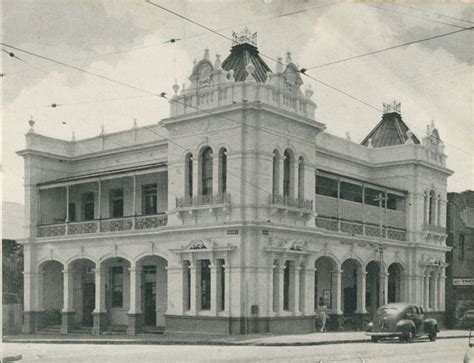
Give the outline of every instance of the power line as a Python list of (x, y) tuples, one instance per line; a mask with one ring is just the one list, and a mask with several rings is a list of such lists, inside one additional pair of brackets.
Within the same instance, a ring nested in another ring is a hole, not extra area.
[[(439, 16), (437, 17), (442, 17), (463, 22), (470, 24), (474, 24), (474, 22), (464, 19), (456, 17), (450, 16), (436, 12), (436, 13), (433, 14)], [(425, 13), (427, 12), (423, 9), (418, 7), (410, 6), (404, 4), (398, 3), (392, 3), (392, 5), (395, 5), (399, 7), (402, 7), (417, 10)]]
[(471, 28), (466, 28), (458, 30), (429, 37), (396, 45), (388, 47), (374, 51), (369, 52), (350, 57), (344, 58), (339, 60), (333, 61), (315, 66), (304, 69), (302, 69), (302, 73), (310, 70), (324, 67), (340, 63), (347, 61), (356, 59), (372, 55), (377, 54), (395, 49), (409, 46), (415, 44), (447, 36), (474, 29), (474, 27), (469, 27)]
[(373, 5), (369, 4), (365, 4), (368, 6), (382, 11), (393, 13), (396, 13), (410, 17), (413, 17), (419, 19), (426, 20), (432, 22), (449, 26), (463, 29), (467, 29), (465, 27), (437, 20), (434, 20), (430, 18), (419, 16), (413, 14), (409, 14), (392, 9), (393, 10), (386, 9)]

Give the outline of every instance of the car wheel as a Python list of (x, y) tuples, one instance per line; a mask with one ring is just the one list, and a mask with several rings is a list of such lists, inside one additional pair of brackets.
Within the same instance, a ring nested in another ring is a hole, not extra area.
[(435, 332), (433, 332), (429, 334), (429, 340), (433, 342), (434, 341), (436, 341), (437, 333)]
[(379, 342), (380, 338), (378, 337), (372, 336), (371, 339), (372, 342), (377, 343)]
[(412, 330), (407, 330), (402, 337), (403, 341), (407, 343), (409, 343), (413, 342), (415, 335), (414, 331)]

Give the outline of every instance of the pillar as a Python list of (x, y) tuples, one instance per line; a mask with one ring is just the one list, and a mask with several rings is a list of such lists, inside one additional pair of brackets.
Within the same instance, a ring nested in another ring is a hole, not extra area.
[(295, 159), (290, 167), (290, 197), (296, 199), (298, 198), (298, 193), (299, 185), (298, 178), (299, 164), (299, 160)]
[(383, 298), (382, 305), (387, 304), (388, 302), (388, 281), (389, 273), (387, 272), (385, 272), (381, 274), (380, 283), (380, 288), (384, 289), (383, 290)]
[(134, 267), (129, 268), (130, 278), (130, 303), (129, 310), (127, 314), (128, 319), (127, 335), (134, 335), (141, 331), (143, 327), (144, 323), (143, 318), (144, 318), (143, 313), (141, 310), (141, 266), (136, 264)]
[(95, 269), (95, 308), (93, 312), (93, 334), (98, 335), (102, 333), (106, 328), (107, 319), (106, 321), (105, 295), (105, 267), (100, 267)]
[(189, 266), (191, 283), (190, 284), (191, 289), (190, 294), (191, 294), (190, 299), (190, 311), (191, 315), (196, 315), (200, 308), (199, 283), (198, 274), (200, 277), (200, 271), (198, 271), (199, 267), (196, 264), (197, 261), (192, 261)]
[(34, 299), (35, 295), (35, 288), (38, 289), (38, 288), (34, 283), (34, 273), (27, 271), (23, 272), (24, 290), (24, 313), (23, 311), (24, 319), (22, 329), (22, 333), (29, 334), (34, 333), (37, 328), (37, 316), (34, 305), (35, 303)]
[(439, 311), (445, 311), (445, 284), (446, 276), (443, 269), (440, 276), (439, 277), (439, 291), (438, 289), (439, 297)]
[(213, 151), (213, 161), (212, 178), (213, 176), (212, 183), (212, 195), (217, 195), (219, 192), (219, 156), (217, 151)]
[(439, 301), (438, 290), (439, 286), (438, 285), (439, 281), (439, 277), (438, 274), (435, 274), (433, 278), (434, 279), (433, 284), (433, 306), (432, 306), (434, 311), (438, 311), (439, 309)]
[(281, 260), (277, 268), (277, 277), (278, 285), (277, 292), (278, 290), (277, 296), (278, 300), (277, 309), (278, 315), (283, 315), (284, 307), (284, 277), (285, 261)]
[(360, 268), (357, 273), (357, 306), (356, 313), (361, 314), (365, 314), (367, 313), (366, 308), (366, 278), (367, 272)]
[(284, 156), (283, 154), (279, 156), (278, 163), (278, 195), (283, 196), (284, 186), (283, 188), (284, 182)]
[(210, 266), (210, 285), (211, 283), (210, 290), (211, 288), (210, 295), (211, 300), (210, 305), (210, 312), (212, 316), (218, 315), (217, 314), (218, 310), (218, 296), (219, 298), (218, 289), (219, 289), (218, 282), (218, 267), (216, 263), (216, 261), (212, 261)]
[(299, 301), (300, 295), (300, 277), (301, 267), (297, 266), (295, 266), (291, 269), (293, 270), (290, 276), (290, 287), (292, 290), (291, 294), (292, 296), (292, 305), (294, 315), (300, 315), (300, 299)]
[(200, 159), (197, 155), (192, 157), (192, 193), (193, 197), (197, 197), (199, 194), (199, 187), (200, 183), (199, 176), (199, 169), (200, 165), (199, 160)]
[(429, 306), (429, 296), (430, 298), (429, 291), (429, 278), (430, 278), (428, 273), (425, 273), (424, 278), (424, 291), (423, 298), (424, 296), (423, 302), (423, 306), (425, 310), (428, 310)]
[(60, 330), (62, 334), (66, 334), (70, 332), (74, 325), (74, 319), (73, 296), (73, 269), (70, 267), (66, 267), (63, 271), (63, 299), (62, 322)]
[(231, 265), (230, 260), (228, 257), (225, 261), (225, 265), (223, 267), (225, 274), (225, 290), (224, 311), (228, 314), (226, 315), (230, 315), (230, 313), (231, 309), (230, 309), (232, 301), (231, 296), (232, 289), (231, 288)]
[[(274, 280), (274, 269), (277, 267), (274, 265), (274, 261), (272, 257), (270, 264), (268, 268), (268, 273), (267, 277), (268, 285), (268, 303), (267, 308), (268, 312), (268, 316), (273, 316), (276, 310), (274, 301), (275, 299), (275, 294), (274, 287), (275, 289)], [(227, 280), (226, 283), (227, 285)]]
[(132, 212), (133, 216), (132, 221), (132, 230), (134, 230), (136, 226), (136, 218), (137, 214), (136, 201), (136, 175), (133, 175), (133, 197), (132, 204), (133, 202), (132, 208)]
[(315, 268), (308, 267), (303, 270), (303, 272), (305, 275), (305, 288), (304, 286), (305, 294), (304, 311), (305, 315), (309, 316), (315, 314), (314, 298), (315, 290)]
[(336, 271), (337, 272), (333, 272), (333, 286), (332, 293), (335, 297), (335, 303), (334, 312), (337, 314), (341, 314), (343, 313), (341, 307), (341, 286), (342, 270), (338, 267)]

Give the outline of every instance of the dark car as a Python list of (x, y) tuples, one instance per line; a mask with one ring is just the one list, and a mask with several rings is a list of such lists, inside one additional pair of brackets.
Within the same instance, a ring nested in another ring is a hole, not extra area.
[(413, 304), (403, 303), (392, 303), (381, 306), (375, 314), (373, 322), (369, 323), (367, 333), (373, 342), (377, 342), (382, 339), (394, 337), (398, 337), (402, 342), (411, 342), (415, 337), (428, 336), (431, 342), (435, 340), (438, 332), (439, 332), (437, 322), (435, 319), (426, 318), (422, 308)]
[(474, 309), (470, 310), (468, 310), (464, 312), (463, 316), (461, 317), (460, 322), (461, 327), (468, 329), (473, 329), (474, 327)]

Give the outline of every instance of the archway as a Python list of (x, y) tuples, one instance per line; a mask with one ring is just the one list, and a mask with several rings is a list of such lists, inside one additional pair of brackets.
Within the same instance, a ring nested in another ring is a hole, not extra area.
[(155, 327), (164, 330), (165, 326), (165, 315), (167, 308), (168, 281), (167, 276), (167, 260), (161, 257), (154, 255), (149, 255), (141, 258), (136, 264), (136, 271), (139, 282), (139, 302), (140, 309), (143, 314), (143, 323), (145, 327)]
[(405, 300), (404, 292), (404, 288), (403, 279), (404, 271), (402, 266), (398, 263), (392, 263), (388, 269), (389, 276), (388, 277), (388, 303), (395, 302), (401, 302)]
[(93, 323), (93, 316), (92, 314), (95, 308), (95, 276), (94, 271), (95, 267), (95, 263), (88, 259), (79, 259), (72, 262), (70, 266), (70, 269), (73, 275), (73, 307), (74, 309), (76, 322), (80, 325), (88, 327), (92, 327)]
[(356, 312), (357, 308), (357, 303), (358, 291), (361, 287), (358, 284), (358, 276), (360, 265), (355, 259), (346, 259), (341, 266), (342, 270), (341, 288), (342, 300), (342, 309), (345, 314), (352, 314)]
[(44, 311), (44, 318), (43, 323), (45, 326), (61, 324), (61, 314), (63, 307), (63, 290), (64, 286), (63, 279), (63, 264), (54, 260), (50, 260), (41, 265), (39, 270), (42, 275), (42, 285), (38, 287), (43, 296), (42, 297), (42, 303)]
[(337, 270), (337, 265), (335, 261), (331, 258), (327, 256), (322, 256), (315, 261), (315, 281), (314, 298), (315, 310), (321, 301), (324, 301), (329, 310), (336, 310), (336, 294), (340, 293), (336, 289), (336, 284), (334, 281), (334, 274)]

